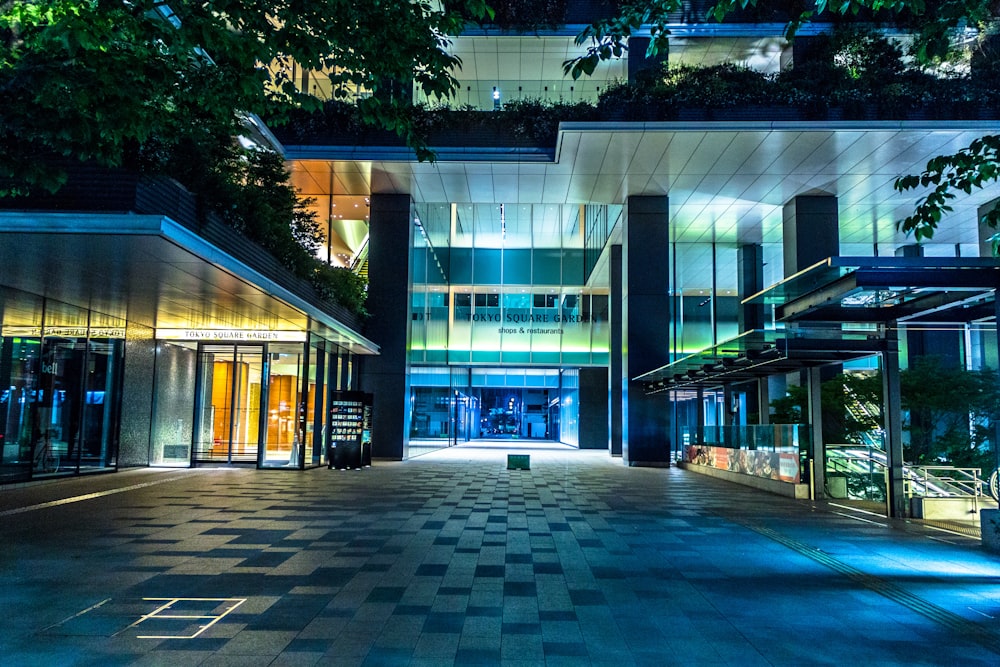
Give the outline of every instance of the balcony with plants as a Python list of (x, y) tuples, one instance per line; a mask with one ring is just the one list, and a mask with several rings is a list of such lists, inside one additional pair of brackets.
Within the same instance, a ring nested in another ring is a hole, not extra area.
[[(631, 81), (618, 81), (600, 91), (596, 103), (521, 99), (505, 103), (496, 111), (417, 104), (409, 109), (409, 143), (429, 147), (532, 147), (553, 150), (560, 122), (755, 121), (967, 120), (1000, 118), (1000, 59), (994, 42), (988, 42), (963, 60), (930, 68), (919, 66), (900, 44), (876, 32), (837, 30), (832, 35), (815, 38), (808, 57), (790, 68), (774, 73), (763, 73), (737, 63), (700, 66), (666, 64), (646, 71)], [(284, 145), (335, 146), (404, 146), (398, 133), (375, 129), (361, 120), (357, 108), (349, 102), (327, 101), (319, 111), (292, 113), (288, 123), (274, 128)]]

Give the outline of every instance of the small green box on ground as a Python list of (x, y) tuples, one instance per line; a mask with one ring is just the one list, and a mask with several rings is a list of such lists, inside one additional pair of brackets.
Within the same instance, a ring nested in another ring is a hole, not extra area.
[(507, 470), (530, 470), (530, 455), (522, 454), (508, 454), (507, 461)]

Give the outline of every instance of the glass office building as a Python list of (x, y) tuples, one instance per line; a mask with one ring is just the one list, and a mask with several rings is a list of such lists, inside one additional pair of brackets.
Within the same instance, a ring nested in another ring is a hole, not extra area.
[[(113, 235), (103, 217), (2, 214), (3, 343), (0, 362), (4, 467), (21, 478), (128, 465), (240, 464), (297, 468), (322, 463), (327, 411), (333, 392), (354, 388), (374, 395), (373, 455), (396, 460), (475, 439), (558, 443), (606, 450), (627, 465), (670, 465), (704, 428), (752, 426), (767, 418), (769, 402), (803, 379), (806, 368), (730, 383), (726, 363), (692, 366), (685, 384), (654, 391), (642, 377), (756, 330), (772, 334), (785, 326), (780, 300), (753, 296), (832, 257), (921, 258), (958, 264), (991, 254), (978, 218), (1000, 195), (995, 183), (957, 198), (934, 238), (918, 247), (895, 227), (918, 197), (892, 187), (897, 176), (920, 172), (930, 158), (959, 149), (995, 129), (996, 109), (977, 109), (959, 119), (944, 113), (885, 117), (855, 109), (852, 115), (785, 114), (781, 108), (684, 109), (652, 121), (624, 102), (609, 104), (606, 91), (647, 75), (665, 63), (697, 67), (733, 63), (762, 74), (776, 74), (807, 58), (812, 40), (833, 28), (809, 23), (791, 45), (782, 38), (783, 24), (736, 22), (717, 25), (677, 19), (668, 54), (644, 58), (648, 37), (637, 36), (630, 51), (584, 80), (563, 77), (563, 62), (582, 53), (573, 23), (527, 36), (473, 29), (451, 42), (463, 62), (453, 118), (502, 113), (507, 102), (590, 103), (601, 119), (559, 122), (551, 142), (527, 142), (531, 126), (507, 135), (455, 126), (435, 136), (436, 161), (422, 163), (402, 143), (368, 144), (347, 133), (321, 137), (279, 132), (294, 184), (317, 217), (324, 235), (320, 259), (368, 275), (368, 322), (347, 322), (321, 304), (278, 284), (230, 251), (167, 222)], [(941, 322), (932, 330), (890, 320), (835, 323), (840, 339), (897, 337), (901, 364), (934, 351), (973, 369), (995, 362), (995, 314), (976, 311), (978, 319)], [(314, 94), (333, 95), (324, 73), (296, 71), (294, 79)], [(843, 368), (867, 373), (880, 365), (874, 355), (851, 357)], [(713, 384), (699, 380), (705, 372), (723, 378)]]
[[(346, 134), (303, 143), (291, 133), (284, 140), (295, 184), (331, 230), (328, 254), (352, 264), (363, 256), (371, 282), (372, 339), (381, 346), (381, 356), (365, 360), (361, 384), (376, 395), (375, 455), (403, 459), (433, 448), (478, 439), (556, 441), (579, 447), (600, 447), (629, 465), (669, 465), (705, 430), (757, 426), (788, 386), (805, 382), (806, 365), (751, 381), (700, 383), (693, 367), (690, 385), (658, 390), (642, 376), (756, 330), (772, 335), (786, 327), (775, 303), (750, 297), (832, 256), (958, 262), (990, 255), (977, 219), (1000, 194), (993, 185), (959, 198), (933, 238), (918, 246), (895, 223), (912, 211), (916, 195), (898, 192), (892, 184), (899, 175), (920, 172), (931, 157), (958, 149), (991, 130), (990, 109), (955, 118), (851, 112), (851, 116), (794, 115), (775, 108), (687, 110), (650, 121), (640, 108), (610, 108), (604, 92), (668, 63), (695, 68), (730, 63), (767, 76), (786, 71), (832, 26), (810, 23), (792, 45), (781, 37), (783, 25), (745, 22), (708, 26), (691, 20), (671, 25), (671, 49), (654, 61), (644, 58), (644, 39), (593, 77), (574, 81), (562, 76), (563, 61), (581, 54), (572, 25), (531, 36), (471, 31), (454, 40), (451, 48), (464, 62), (452, 108), (502, 112), (507, 102), (590, 103), (601, 120), (562, 121), (551, 144), (504, 140), (456, 127), (431, 138), (437, 161), (420, 163), (405, 146), (356, 144)], [(981, 322), (950, 322), (929, 333), (910, 323), (840, 322), (839, 339), (881, 338), (886, 330), (898, 331), (902, 366), (931, 350), (974, 368), (988, 367), (994, 352)], [(835, 366), (849, 372), (874, 373), (881, 363), (877, 351)]]

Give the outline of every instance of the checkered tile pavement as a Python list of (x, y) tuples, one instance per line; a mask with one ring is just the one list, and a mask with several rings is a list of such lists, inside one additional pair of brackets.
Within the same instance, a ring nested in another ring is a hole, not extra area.
[(379, 462), (364, 471), (143, 470), (0, 491), (0, 618), (0, 663), (7, 665), (375, 665), (752, 665), (873, 664), (1000, 665), (1000, 561), (968, 538), (859, 514), (849, 509), (788, 500), (677, 469), (628, 468), (603, 453), (550, 448), (531, 452), (531, 470), (506, 470), (503, 450), (460, 447), (402, 462)]

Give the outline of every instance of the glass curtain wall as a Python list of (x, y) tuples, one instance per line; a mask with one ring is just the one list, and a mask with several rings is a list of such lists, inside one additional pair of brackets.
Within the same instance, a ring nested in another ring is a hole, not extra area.
[[(411, 404), (413, 416), (410, 435), (410, 457), (435, 449), (480, 440), (543, 441), (552, 440), (578, 445), (577, 421), (578, 371), (574, 369), (563, 371), (554, 368), (436, 367), (413, 367), (411, 374)], [(560, 423), (567, 424), (568, 431), (561, 438)]]
[(575, 386), (561, 393), (560, 370), (573, 377), (580, 366), (605, 365), (609, 362), (609, 301), (607, 285), (594, 286), (589, 279), (597, 260), (595, 249), (597, 236), (606, 237), (608, 220), (620, 216), (621, 206), (517, 204), (436, 204), (418, 205), (415, 219), (411, 346), (411, 456), (427, 448), (479, 438), (512, 438), (560, 440), (576, 445), (577, 402)]
[[(671, 292), (673, 296), (672, 359), (679, 359), (739, 335), (739, 312), (741, 296), (739, 292), (738, 243), (719, 242), (674, 242), (672, 249), (673, 262)], [(678, 391), (673, 394), (676, 413), (677, 442), (690, 442), (698, 424), (699, 413), (707, 432), (720, 429), (732, 419), (739, 423), (747, 423), (746, 388), (735, 388), (735, 397), (745, 409), (732, 411), (721, 390), (705, 390), (699, 402), (695, 391)], [(781, 249), (779, 244), (764, 244), (765, 279), (780, 280)], [(766, 322), (771, 313), (765, 313)]]
[(3, 335), (0, 347), (0, 444), (2, 481), (13, 481), (113, 468), (116, 464), (121, 396), (121, 378), (124, 353), (124, 320), (12, 290), (4, 290), (0, 295), (3, 320)]
[(609, 357), (608, 288), (587, 286), (584, 258), (584, 229), (588, 207), (575, 205), (428, 204), (418, 206), (414, 250), (415, 274), (412, 303), (411, 361), (415, 363), (545, 365), (607, 365)]

